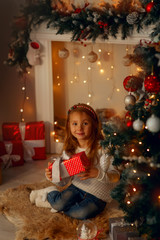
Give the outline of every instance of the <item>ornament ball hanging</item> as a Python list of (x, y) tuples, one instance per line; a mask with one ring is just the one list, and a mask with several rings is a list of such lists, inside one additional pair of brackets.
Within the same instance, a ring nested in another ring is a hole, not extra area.
[(145, 11), (149, 13), (152, 9), (155, 4), (152, 0), (151, 2), (150, 2), (147, 4), (145, 9), (147, 10)]
[(125, 89), (126, 90), (130, 92), (134, 92), (138, 90), (141, 86), (142, 85), (141, 80), (141, 79), (135, 76), (128, 76), (124, 79), (123, 84), (123, 85)]
[(124, 102), (126, 106), (130, 105), (134, 105), (136, 101), (136, 99), (133, 95), (129, 94), (131, 95), (127, 95), (124, 100)]
[(133, 122), (133, 129), (136, 131), (141, 131), (144, 127), (144, 122), (138, 118), (138, 119)]
[(159, 131), (160, 129), (160, 119), (153, 114), (152, 114), (150, 118), (147, 119), (146, 124), (147, 128), (150, 132), (155, 133)]
[(147, 76), (144, 81), (144, 86), (146, 91), (149, 92), (153, 92), (157, 93), (160, 92), (160, 81), (157, 77), (157, 76), (150, 74), (152, 75)]

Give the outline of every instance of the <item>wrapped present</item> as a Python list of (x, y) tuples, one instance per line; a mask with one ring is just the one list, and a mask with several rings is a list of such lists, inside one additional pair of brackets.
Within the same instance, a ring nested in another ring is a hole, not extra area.
[(52, 160), (54, 160), (54, 164), (51, 164), (48, 168), (52, 170), (52, 180), (54, 183), (59, 182), (63, 179), (77, 174), (85, 171), (85, 167), (88, 167), (90, 164), (90, 162), (86, 155), (84, 151), (79, 153), (78, 153), (72, 156), (70, 159), (62, 160), (61, 157), (59, 157), (55, 159)]
[(23, 146), (21, 141), (8, 141), (2, 142), (1, 140), (0, 145), (0, 157), (1, 161), (3, 164), (3, 168), (8, 168), (13, 166), (13, 167), (22, 165), (24, 164), (23, 153)]
[(85, 167), (88, 167), (90, 164), (90, 162), (86, 155), (84, 151), (81, 152), (74, 155), (68, 160), (64, 160), (62, 163), (65, 167), (66, 168), (69, 175), (72, 176), (85, 171)]
[(24, 154), (24, 159), (25, 161), (34, 160), (46, 159), (45, 137), (45, 130), (44, 123), (45, 122), (42, 121), (38, 122), (33, 122), (23, 123), (25, 122), (18, 123), (12, 122), (14, 123), (3, 123), (2, 127), (3, 139), (5, 141), (17, 141), (21, 140), (23, 142)]
[(125, 222), (123, 218), (121, 217), (117, 218), (113, 218), (109, 219), (109, 233), (111, 240), (128, 240), (129, 237), (138, 237), (139, 235), (139, 234), (135, 226), (133, 226), (130, 224)]

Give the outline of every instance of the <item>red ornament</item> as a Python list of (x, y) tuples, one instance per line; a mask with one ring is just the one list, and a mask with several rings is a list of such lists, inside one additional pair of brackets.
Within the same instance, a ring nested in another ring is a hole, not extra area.
[(40, 47), (39, 43), (37, 42), (31, 42), (30, 44), (33, 49), (39, 49)]
[(126, 124), (127, 126), (128, 127), (132, 127), (133, 123), (132, 119), (131, 121), (130, 119), (129, 122), (128, 120)]
[(134, 92), (139, 88), (140, 88), (142, 84), (141, 83), (141, 79), (135, 76), (128, 76), (124, 79), (123, 84), (123, 85), (125, 89), (126, 90), (130, 92)]
[(149, 92), (153, 92), (157, 93), (160, 92), (160, 80), (156, 77), (158, 76), (152, 75), (150, 75), (146, 77), (144, 81), (144, 86), (146, 91)]
[(146, 6), (146, 12), (148, 12), (149, 13), (152, 9), (155, 4), (152, 0), (151, 2), (149, 2)]

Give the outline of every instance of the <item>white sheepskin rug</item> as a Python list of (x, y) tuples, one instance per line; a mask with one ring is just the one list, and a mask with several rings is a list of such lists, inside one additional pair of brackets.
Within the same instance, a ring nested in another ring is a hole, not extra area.
[[(47, 208), (38, 207), (31, 203), (29, 199), (30, 191), (47, 187), (51, 185), (48, 181), (43, 181), (45, 182), (30, 184), (20, 185), (19, 187), (10, 189), (0, 193), (0, 213), (4, 215), (7, 219), (15, 225), (17, 230), (15, 240), (77, 240), (77, 233), (76, 229), (81, 220), (71, 219), (73, 218), (68, 217), (62, 213), (53, 213)], [(123, 216), (123, 213), (115, 207), (115, 203), (110, 203), (103, 212), (96, 217), (90, 220), (96, 224), (98, 229), (102, 231), (99, 236), (100, 239), (105, 239), (108, 234), (109, 228), (109, 224), (108, 219), (112, 217), (116, 217)]]

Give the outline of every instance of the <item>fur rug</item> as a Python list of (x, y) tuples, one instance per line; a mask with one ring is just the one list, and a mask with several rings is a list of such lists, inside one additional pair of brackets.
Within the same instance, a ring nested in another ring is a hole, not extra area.
[[(15, 225), (17, 230), (16, 233), (16, 240), (77, 240), (77, 234), (76, 229), (80, 221), (81, 220), (72, 219), (66, 216), (62, 213), (51, 213), (50, 209), (47, 208), (37, 207), (29, 201), (29, 197), (31, 190), (44, 188), (52, 185), (47, 181), (43, 181), (45, 182), (38, 183), (21, 185), (17, 188), (9, 189), (5, 191), (0, 193), (0, 213), (4, 215), (7, 219)], [(105, 239), (109, 229), (108, 218), (122, 216), (123, 214), (121, 211), (114, 207), (114, 204), (110, 203), (103, 212), (96, 217), (91, 220), (96, 224), (98, 229), (103, 229), (99, 236), (100, 239)]]

